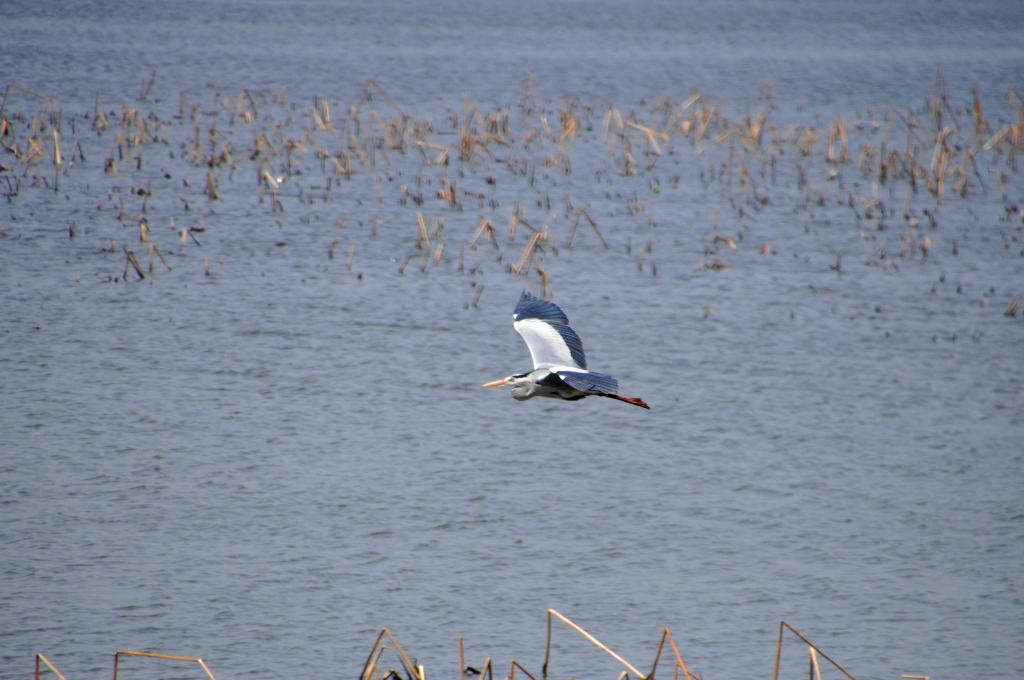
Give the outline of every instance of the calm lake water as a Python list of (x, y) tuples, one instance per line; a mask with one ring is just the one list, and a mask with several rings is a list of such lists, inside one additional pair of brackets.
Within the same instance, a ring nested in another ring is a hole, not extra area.
[[(689, 668), (707, 680), (770, 676), (779, 620), (791, 622), (858, 677), (1024, 678), (1024, 315), (1006, 313), (1024, 292), (1023, 156), (995, 134), (1019, 122), (1024, 80), (1024, 4), (1003, 2), (805, 3), (392, 3), (388, 2), (12, 3), (0, 7), (0, 50), (11, 132), (0, 161), (0, 676), (27, 677), (40, 650), (70, 678), (106, 676), (116, 648), (202, 656), (220, 678), (356, 677), (379, 627), (388, 626), (431, 677), (456, 677), (460, 635), (470, 664), (519, 662), (539, 673), (548, 607), (564, 612), (641, 669), (649, 668), (662, 626), (670, 626)], [(544, 291), (539, 269), (585, 343), (591, 364), (652, 405), (650, 413), (608, 400), (518, 402), (480, 383), (529, 368), (529, 355), (510, 323), (520, 290)], [(621, 667), (566, 628), (556, 628), (551, 677), (616, 677)], [(950, 153), (945, 194), (910, 185), (909, 148), (923, 170)], [(805, 677), (807, 651), (791, 641), (783, 647), (783, 677)], [(848, 135), (848, 160), (826, 162), (828, 136)], [(682, 130), (699, 106), (712, 117), (707, 136)], [(550, 239), (514, 273), (535, 227)], [(470, 244), (482, 219), (491, 219), (496, 239)], [(460, 126), (484, 140), (460, 158)], [(882, 182), (879, 165), (893, 149), (902, 159)], [(60, 129), (62, 167), (52, 166), (53, 129)], [(155, 672), (155, 665), (130, 659), (132, 678)], [(656, 154), (641, 128), (665, 130)], [(973, 87), (989, 128), (978, 134)], [(764, 139), (746, 148), (761, 111)], [(33, 130), (42, 154), (28, 161)]]

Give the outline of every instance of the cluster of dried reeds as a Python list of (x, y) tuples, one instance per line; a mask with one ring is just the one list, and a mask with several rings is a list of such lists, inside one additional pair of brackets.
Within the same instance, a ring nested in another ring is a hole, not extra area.
[[(663, 629), (656, 645), (650, 670), (645, 673), (569, 618), (554, 609), (548, 609), (546, 642), (540, 673), (530, 672), (524, 664), (514, 659), (509, 662), (506, 680), (515, 680), (517, 674), (533, 680), (549, 680), (554, 622), (563, 624), (614, 660), (622, 669), (615, 680), (655, 680), (667, 643), (673, 680), (701, 680), (701, 675), (690, 670), (684, 661), (678, 644), (667, 627)], [(426, 668), (407, 653), (389, 629), (383, 627), (377, 635), (360, 673), (360, 680), (427, 680)], [(806, 649), (811, 680), (821, 680), (821, 658), (848, 680), (855, 680), (853, 675), (806, 636), (786, 621), (780, 621), (776, 642), (773, 680), (779, 680), (784, 640), (787, 633)], [(121, 658), (139, 657), (177, 663), (184, 662), (197, 665), (209, 680), (215, 680), (213, 673), (201, 658), (144, 651), (119, 650), (114, 656), (113, 677), (117, 680)], [(495, 664), (489, 656), (478, 666), (469, 665), (466, 660), (464, 639), (458, 638), (458, 680), (465, 680), (470, 676), (478, 676), (483, 680), (494, 680)], [(60, 680), (65, 680), (64, 676), (46, 656), (39, 652), (35, 658), (35, 680), (39, 680), (42, 672), (51, 672)], [(385, 660), (387, 656), (394, 656), (399, 666), (389, 666)], [(905, 674), (901, 677), (927, 680), (927, 676)]]
[[(362, 275), (358, 261), (385, 228), (390, 244), (407, 243), (407, 251), (385, 255), (403, 275), (414, 261), (421, 273), (452, 264), (478, 289), (477, 272), (493, 263), (546, 289), (552, 280), (548, 259), (579, 245), (581, 224), (594, 234), (595, 244), (615, 256), (624, 252), (642, 274), (658, 275), (649, 203), (667, 204), (684, 183), (680, 176), (693, 167), (703, 191), (721, 190), (733, 214), (722, 220), (736, 226), (720, 230), (715, 210), (696, 267), (716, 272), (733, 265), (743, 248), (747, 221), (774, 204), (791, 203), (795, 214), (842, 206), (869, 243), (899, 215), (905, 223), (897, 245), (877, 247), (864, 262), (888, 268), (895, 259), (928, 258), (942, 242), (937, 216), (950, 195), (966, 201), (997, 186), (1009, 217), (1022, 218), (1007, 194), (1024, 142), (1024, 103), (1012, 88), (1005, 95), (1015, 119), (995, 126), (988, 121), (977, 89), (968, 103), (953, 104), (941, 74), (920, 109), (859, 112), (821, 124), (775, 123), (779, 113), (768, 87), (761, 92), (762, 109), (731, 118), (724, 103), (697, 90), (680, 102), (664, 95), (652, 105), (622, 110), (610, 104), (599, 111), (571, 97), (550, 110), (540, 102), (532, 78), (527, 78), (517, 107), (484, 108), (467, 101), (437, 117), (408, 114), (375, 80), (347, 108), (318, 96), (306, 108), (290, 102), (287, 93), (244, 90), (203, 102), (181, 92), (176, 111), (166, 116), (146, 102), (157, 78), (146, 79), (135, 103), (105, 111), (97, 97), (91, 112), (66, 114), (55, 101), (21, 86), (7, 85), (0, 108), (0, 143), (15, 165), (0, 167), (12, 203), (26, 186), (61, 192), (61, 180), (90, 165), (86, 152), (95, 149), (109, 184), (106, 199), (90, 185), (98, 212), (114, 210), (114, 224), (135, 231), (148, 254), (145, 266), (131, 248), (117, 244), (134, 236), (116, 229), (101, 252), (123, 254), (123, 271), (108, 280), (142, 279), (184, 252), (207, 227), (201, 220), (223, 203), (256, 202), (279, 231), (287, 225), (323, 223), (333, 228), (313, 230), (331, 261), (341, 243), (347, 271)], [(558, 187), (582, 164), (595, 174), (591, 186), (570, 191)], [(632, 226), (616, 224), (612, 240), (600, 221), (617, 213)], [(1003, 237), (1024, 254), (1019, 228)], [(753, 252), (774, 256), (778, 247), (762, 240)], [(124, 180), (138, 203), (136, 210), (125, 205)], [(177, 247), (161, 242), (165, 224), (177, 239)], [(7, 108), (12, 96), (26, 109)], [(203, 254), (204, 272), (210, 274), (209, 254)], [(272, 249), (288, 244), (275, 236)], [(496, 224), (508, 224), (500, 238)], [(956, 255), (956, 242), (944, 244)]]

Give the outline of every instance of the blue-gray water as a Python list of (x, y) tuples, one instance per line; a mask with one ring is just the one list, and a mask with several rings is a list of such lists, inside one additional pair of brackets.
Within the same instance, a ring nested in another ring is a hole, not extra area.
[[(37, 113), (59, 110), (64, 161), (55, 192), (52, 158), (0, 157), (0, 576), (0, 676), (28, 677), (35, 651), (44, 651), (70, 679), (104, 676), (118, 647), (202, 656), (220, 678), (355, 677), (379, 628), (387, 625), (433, 677), (456, 677), (459, 636), (471, 663), (518, 661), (539, 672), (548, 606), (567, 614), (644, 670), (663, 626), (670, 626), (688, 666), (708, 680), (769, 676), (779, 619), (792, 622), (859, 678), (1024, 676), (1024, 320), (1003, 313), (1024, 290), (1023, 183), (1004, 145), (980, 151), (963, 198), (952, 173), (944, 198), (857, 170), (862, 146), (907, 148), (906, 120), (919, 117), (919, 163), (931, 163), (928, 98), (946, 91), (954, 143), (971, 144), (972, 86), (983, 100), (991, 133), (1018, 122), (1024, 72), (1021, 4), (997, 2), (819, 3), (371, 3), (269, 2), (182, 3), (3, 3), (0, 33), (5, 109), (24, 151)], [(530, 367), (510, 319), (521, 289), (542, 290), (539, 272), (510, 273), (531, 232), (506, 233), (517, 202), (524, 218), (553, 237), (537, 261), (587, 347), (590, 363), (653, 405), (650, 413), (608, 400), (516, 402), (479, 384)], [(632, 173), (602, 134), (608, 108), (653, 126), (665, 95), (679, 108), (697, 89), (731, 121), (699, 143), (675, 130), (656, 158), (637, 129), (625, 129), (639, 164)], [(425, 141), (450, 151), (449, 165), (433, 164), (440, 150), (377, 146), (364, 164), (339, 130), (359, 117), (362, 140), (384, 139), (384, 123), (400, 119), (384, 93), (412, 120), (431, 122)], [(566, 628), (555, 628), (554, 677), (615, 677), (621, 668)], [(813, 126), (819, 139), (805, 159), (793, 141), (768, 169), (769, 136), (751, 153), (721, 140), (761, 111), (781, 137)], [(508, 113), (517, 145), (477, 152), (463, 161), (450, 115), (473, 126), (473, 111)], [(124, 108), (138, 108), (155, 138), (119, 157), (114, 135)], [(824, 162), (829, 126), (841, 116), (850, 127), (850, 162)], [(187, 157), (197, 130), (205, 152), (215, 111), (214, 151), (229, 146), (231, 162), (211, 168)], [(304, 138), (316, 97), (329, 102), (336, 127)], [(571, 107), (581, 127), (558, 161), (559, 110)], [(807, 652), (791, 642), (783, 648), (783, 677), (804, 677)], [(335, 158), (347, 149), (354, 172), (348, 180), (322, 168), (317, 144)], [(467, 245), (482, 217), (493, 220), (500, 248)], [(577, 208), (594, 217), (609, 248), (579, 215), (573, 248), (565, 246)], [(284, 177), (275, 212), (259, 170)], [(456, 182), (461, 211), (437, 197), (444, 178)], [(431, 251), (417, 249), (417, 211), (429, 224)], [(519, 108), (527, 72), (532, 74), (536, 111)], [(124, 246), (135, 251), (147, 275), (141, 282), (125, 263)], [(280, 155), (252, 159), (261, 131)], [(245, 90), (259, 107), (254, 121), (244, 122)], [(219, 201), (203, 195), (208, 171), (218, 184)], [(111, 127), (92, 133), (96, 104)], [(289, 176), (283, 148), (299, 143)], [(104, 175), (106, 157), (117, 158), (118, 175)], [(129, 661), (134, 678), (153, 667)], [(170, 271), (147, 249), (157, 243)]]

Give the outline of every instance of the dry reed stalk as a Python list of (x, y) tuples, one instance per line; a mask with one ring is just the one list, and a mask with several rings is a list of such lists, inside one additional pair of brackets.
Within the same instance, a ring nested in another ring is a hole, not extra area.
[(98, 94), (97, 93), (95, 100), (94, 107), (93, 120), (91, 128), (97, 136), (101, 136), (109, 126), (109, 121), (105, 113), (99, 109)]
[(33, 116), (33, 121), (30, 130), (31, 137), (37, 137), (44, 133), (47, 125), (46, 118), (41, 111), (37, 111)]
[(129, 139), (132, 146), (142, 146), (148, 135), (148, 128), (138, 109), (133, 109), (129, 124), (134, 130), (134, 134)]
[(749, 126), (749, 136), (752, 142), (752, 147), (757, 148), (761, 148), (763, 133), (767, 116), (766, 111), (761, 111), (753, 122)]
[(561, 130), (556, 142), (560, 143), (566, 140), (570, 142), (574, 141), (578, 128), (577, 122), (571, 110), (564, 110), (560, 112)]
[(431, 248), (430, 240), (425, 220), (421, 212), (417, 212), (417, 229), (418, 227), (416, 247), (419, 250), (424, 250), (429, 251)]
[(953, 131), (953, 127), (949, 126), (944, 128), (937, 134), (931, 162), (929, 167), (930, 171), (933, 176), (937, 175), (937, 170), (940, 160), (943, 155), (947, 155), (951, 153), (947, 140), (949, 136)]
[(465, 127), (460, 127), (460, 140), (459, 144), (460, 150), (460, 160), (467, 162), (472, 160), (474, 155), (475, 150), (478, 146), (486, 153), (491, 160), (495, 160), (495, 156), (484, 141), (477, 136), (469, 132)]
[(40, 652), (36, 654), (35, 659), (34, 680), (39, 680), (41, 670), (42, 670), (41, 666), (45, 666), (52, 673), (57, 676), (58, 680), (66, 680), (65, 676), (61, 673), (51, 661)]
[(428, 149), (438, 152), (438, 156), (433, 163), (440, 165), (446, 164), (448, 151), (448, 148), (421, 140), (416, 140), (415, 144), (422, 156), (424, 161), (424, 165), (428, 166), (432, 164), (425, 150)]
[(695, 137), (696, 141), (702, 141), (706, 139), (710, 125), (715, 116), (715, 111), (713, 107), (707, 105), (706, 100), (700, 99), (701, 107), (700, 111), (695, 114), (697, 117), (697, 127)]
[(221, 146), (220, 152), (211, 156), (209, 163), (210, 167), (217, 167), (221, 165), (233, 165), (230, 150), (230, 145), (226, 143)]
[(148, 80), (143, 82), (137, 100), (140, 102), (145, 102), (155, 84), (157, 76), (154, 70)]
[(521, 111), (528, 117), (536, 109), (540, 108), (540, 105), (535, 83), (534, 84), (532, 73), (527, 72), (523, 80), (523, 85), (519, 100), (519, 106)]
[[(663, 637), (667, 637), (676, 659), (675, 675), (678, 676), (678, 669), (682, 668), (686, 680), (692, 680), (691, 676), (683, 660), (678, 647), (667, 627), (664, 630)], [(653, 676), (653, 670), (651, 675)]]
[(942, 200), (944, 182), (946, 174), (946, 167), (949, 156), (944, 150), (939, 156), (939, 161), (937, 170), (933, 175), (934, 183), (932, 186), (932, 193), (935, 195), (937, 203), (941, 204)]
[(522, 250), (519, 260), (510, 268), (513, 273), (520, 274), (523, 270), (527, 268), (527, 264), (531, 262), (534, 252), (542, 240), (546, 240), (546, 236), (544, 232), (535, 232)]
[(26, 166), (25, 171), (27, 174), (28, 169), (37, 159), (44, 158), (45, 155), (36, 137), (32, 136), (26, 140), (26, 152), (23, 159), (22, 159), (25, 166)]
[[(370, 663), (374, 660), (375, 654), (379, 662), (379, 656), (378, 649), (383, 649), (381, 646), (385, 637), (390, 641), (404, 668), (409, 677), (413, 680), (425, 680), (425, 675), (422, 670), (422, 666), (413, 663), (403, 649), (391, 632), (386, 628), (382, 628), (377, 637), (371, 649), (371, 651), (360, 675), (360, 680), (369, 680), (371, 668)], [(378, 665), (375, 660), (374, 666)]]
[(172, 269), (170, 265), (167, 262), (162, 253), (155, 243), (151, 243), (149, 247), (149, 256), (151, 260), (153, 254), (156, 254), (159, 259), (164, 266), (167, 271), (171, 271)]
[(331, 112), (329, 102), (323, 99), (318, 98), (314, 98), (314, 102), (311, 108), (311, 117), (317, 129), (324, 131), (333, 132), (335, 129), (331, 120)]
[(139, 262), (133, 250), (122, 247), (125, 254), (125, 266), (122, 278), (125, 280), (129, 265), (132, 267), (140, 280), (145, 278), (145, 275)]
[(405, 117), (406, 115), (391, 96), (388, 93), (377, 81), (372, 79), (367, 82), (364, 93), (367, 97), (368, 102), (370, 99), (371, 88), (376, 91), (378, 95), (382, 97), (388, 105), (392, 107), (400, 116)]
[(1019, 295), (1015, 295), (1011, 300), (1004, 312), (1004, 316), (1011, 318), (1016, 318), (1024, 308), (1024, 299)]
[(454, 183), (449, 181), (447, 178), (442, 178), (442, 188), (437, 193), (437, 197), (445, 201), (448, 205), (449, 209), (454, 210), (461, 210), (462, 207), (457, 198), (456, 191)]
[(626, 125), (634, 129), (641, 131), (645, 136), (649, 148), (651, 152), (658, 156), (662, 155), (661, 149), (657, 141), (657, 137), (662, 137), (664, 141), (668, 138), (666, 134), (662, 132), (657, 132), (649, 127), (641, 125), (632, 121), (626, 121)]
[(582, 216), (582, 211), (577, 211), (570, 226), (569, 233), (564, 244), (564, 248), (571, 249), (572, 247), (579, 221)]
[(638, 164), (634, 157), (629, 149), (624, 150), (623, 162), (623, 168), (622, 172), (623, 176), (631, 176), (636, 174), (637, 170)]
[(557, 611), (549, 608), (547, 620), (547, 632), (545, 652), (542, 667), (542, 677), (546, 679), (548, 675), (548, 665), (550, 657), (552, 630), (552, 617), (556, 617), (579, 634), (624, 666), (638, 678), (645, 678), (644, 674), (631, 664), (592, 635), (572, 621)]
[(54, 166), (59, 166), (63, 164), (63, 159), (61, 149), (61, 138), (59, 130), (53, 128), (52, 132), (53, 142), (53, 151), (52, 160)]
[(489, 219), (485, 218), (481, 218), (481, 220), (473, 234), (468, 244), (469, 247), (475, 249), (477, 242), (482, 236), (486, 236), (489, 241), (492, 242), (496, 249), (500, 251), (493, 225)]
[(118, 675), (120, 658), (128, 656), (135, 657), (151, 658), (153, 659), (197, 663), (210, 680), (217, 680), (212, 672), (206, 664), (201, 658), (195, 657), (178, 656), (151, 652), (122, 650), (118, 650), (115, 654), (114, 658), (113, 675), (113, 680), (117, 680)]
[(539, 120), (543, 129), (543, 134), (549, 138), (553, 140), (556, 138), (545, 115), (540, 115)]
[(863, 177), (867, 177), (874, 173), (874, 163), (875, 153), (873, 147), (869, 144), (864, 144), (862, 147), (858, 162), (858, 169)]
[(479, 308), (479, 303), (485, 289), (485, 286), (482, 284), (477, 287), (477, 291), (474, 297), (473, 306), (475, 308)]
[(460, 152), (459, 157), (463, 162), (467, 162), (471, 160), (473, 155), (474, 149), (477, 139), (474, 135), (470, 134), (466, 127), (460, 127), (459, 136), (459, 146)]
[(74, 167), (77, 158), (82, 163), (86, 162), (82, 148), (78, 139), (76, 139), (69, 156), (69, 163)]
[(960, 166), (954, 164), (954, 169), (959, 179), (957, 191), (961, 198), (966, 198), (968, 187), (968, 176), (966, 171)]
[(688, 109), (694, 104), (703, 100), (703, 97), (699, 90), (694, 90), (690, 97), (682, 103), (679, 107), (679, 112), (684, 113)]
[(737, 247), (735, 241), (731, 238), (722, 236), (715, 234), (713, 238), (713, 243), (716, 244), (720, 243), (724, 243), (728, 246), (731, 251), (736, 251)]
[(976, 161), (976, 156), (978, 152), (977, 146), (964, 151), (964, 155), (970, 162), (976, 178), (977, 178), (984, 191), (988, 191)]
[(838, 131), (840, 146), (839, 162), (846, 163), (850, 161), (850, 155), (848, 145), (848, 139), (846, 129), (847, 123), (845, 117), (840, 117), (836, 123)]
[(504, 147), (508, 147), (512, 145), (512, 142), (504, 136), (500, 134), (486, 133), (484, 136), (485, 141), (489, 143), (493, 142), (500, 146)]
[(549, 156), (545, 160), (545, 167), (558, 168), (562, 170), (564, 174), (571, 174), (572, 169), (567, 150), (559, 140), (555, 153)]
[(23, 152), (19, 145), (15, 140), (10, 143), (3, 142), (3, 148), (14, 156), (14, 158), (19, 160), (23, 157)]
[(58, 192), (59, 188), (60, 170), (63, 163), (60, 144), (60, 133), (58, 129), (54, 128), (52, 132), (54, 148), (52, 157), (54, 174), (53, 179), (53, 186), (54, 192)]
[(813, 647), (808, 646), (808, 650), (810, 665), (810, 676), (811, 680), (822, 680), (821, 672), (817, 657), (817, 654)]
[(975, 131), (976, 139), (980, 141), (988, 134), (988, 125), (982, 107), (980, 94), (978, 88), (972, 88), (973, 100), (973, 108), (975, 123)]
[(377, 666), (381, 657), (386, 649), (386, 647), (382, 646), (377, 649), (375, 654), (371, 655), (371, 660), (368, 661), (366, 668), (362, 677), (363, 680), (375, 677), (377, 672)]
[(208, 199), (213, 200), (219, 200), (220, 196), (216, 182), (211, 172), (206, 172), (206, 182), (204, 192)]
[(523, 673), (531, 680), (537, 680), (537, 678), (518, 662), (513, 659), (510, 664), (510, 668), (508, 676), (508, 680), (515, 680), (515, 672), (517, 668)]
[(465, 680), (465, 674), (466, 668), (464, 650), (464, 642), (462, 637), (458, 637), (459, 671), (459, 680)]
[(277, 151), (266, 134), (261, 132), (254, 136), (254, 147), (249, 155), (249, 159), (253, 160), (262, 156), (277, 156)]
[(597, 223), (586, 209), (582, 208), (578, 211), (585, 217), (597, 236), (602, 245), (606, 249), (610, 248), (606, 240), (600, 230)]
[(810, 127), (804, 127), (803, 132), (800, 136), (797, 142), (797, 151), (803, 156), (810, 156), (817, 137), (815, 131)]
[(613, 108), (611, 104), (608, 104), (608, 110), (604, 112), (604, 118), (601, 119), (601, 141), (607, 143), (610, 133), (621, 134), (623, 130), (623, 117)]
[(276, 178), (270, 174), (271, 173), (264, 168), (259, 174), (259, 181), (272, 191), (279, 189), (281, 181), (283, 181), (283, 178)]
[(986, 151), (989, 151), (993, 148), (1000, 145), (1006, 137), (1010, 134), (1012, 125), (1004, 125), (990, 137), (988, 141), (985, 142), (982, 148)]
[(516, 228), (520, 220), (518, 213), (518, 204), (516, 211), (510, 217), (507, 230), (508, 243), (513, 243), (515, 240)]
[(243, 98), (248, 101), (248, 107), (243, 112), (243, 114), (250, 114), (242, 117), (249, 124), (259, 117), (259, 107), (255, 99), (248, 89), (243, 88), (240, 93), (239, 98), (240, 103)]
[(918, 192), (917, 177), (918, 166), (915, 155), (915, 147), (909, 147), (907, 153), (907, 163), (909, 171), (909, 178), (912, 190), (915, 195)]
[(820, 655), (849, 680), (857, 680), (847, 670), (823, 651), (805, 636), (784, 620), (780, 621), (776, 647), (776, 656), (773, 676), (773, 680), (778, 680), (781, 660), (781, 652), (784, 630), (788, 630)]
[[(354, 132), (350, 129), (348, 129), (348, 150), (355, 152), (365, 168), (372, 169), (372, 165), (368, 154), (359, 141)], [(358, 118), (356, 118), (354, 122), (358, 123)]]
[(338, 157), (333, 158), (335, 174), (347, 178), (351, 178), (353, 171), (350, 158), (347, 153), (339, 150)]
[(515, 231), (515, 227), (521, 224), (534, 233), (538, 233), (538, 229), (532, 226), (532, 224), (523, 216), (520, 203), (517, 201), (514, 213), (515, 220), (515, 224), (513, 225), (510, 219), (510, 242), (514, 241)]
[(879, 164), (877, 180), (879, 184), (885, 184), (888, 178), (890, 167), (890, 157), (886, 156), (886, 149), (883, 142), (879, 150)]

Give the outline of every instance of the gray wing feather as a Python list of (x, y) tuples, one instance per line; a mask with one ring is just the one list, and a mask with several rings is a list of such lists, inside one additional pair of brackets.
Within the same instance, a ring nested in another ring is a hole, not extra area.
[(582, 343), (578, 335), (569, 325), (567, 316), (555, 303), (539, 298), (524, 290), (512, 316), (515, 321), (530, 319), (536, 319), (544, 322), (556, 331), (568, 347), (573, 362), (581, 368), (586, 368), (586, 358)]
[(575, 389), (586, 392), (612, 394), (618, 394), (618, 381), (610, 375), (587, 371), (581, 371), (557, 370), (557, 374), (562, 380)]

